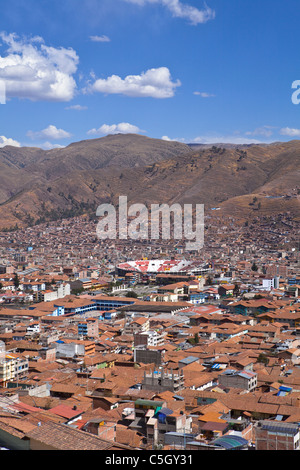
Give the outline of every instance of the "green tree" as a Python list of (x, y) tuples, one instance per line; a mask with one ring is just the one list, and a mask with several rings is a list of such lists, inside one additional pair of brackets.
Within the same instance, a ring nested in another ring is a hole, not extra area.
[(128, 291), (126, 294), (126, 297), (136, 298), (139, 296), (135, 293), (137, 292), (132, 291)]
[(17, 273), (15, 273), (14, 280), (13, 280), (15, 288), (18, 289), (20, 284), (19, 278)]
[(261, 353), (261, 355), (260, 353), (257, 359), (257, 362), (262, 363), (266, 365), (269, 363), (269, 359), (268, 358), (265, 354)]
[(233, 292), (236, 297), (240, 294), (240, 289), (238, 284), (236, 282), (234, 288)]
[(253, 262), (251, 269), (253, 271), (258, 271), (258, 268), (255, 262)]

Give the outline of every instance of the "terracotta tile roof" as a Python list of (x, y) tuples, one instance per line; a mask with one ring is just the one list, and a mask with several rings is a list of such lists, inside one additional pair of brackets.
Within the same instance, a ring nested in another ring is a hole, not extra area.
[(75, 409), (69, 406), (63, 405), (65, 404), (61, 404), (49, 410), (52, 413), (67, 419), (71, 419), (83, 413), (83, 410)]
[(16, 417), (10, 416), (12, 415), (3, 416), (1, 412), (0, 417), (0, 429), (11, 435), (16, 437), (20, 439), (24, 438), (26, 433), (36, 428), (36, 425), (33, 424), (22, 418)]
[(110, 442), (88, 433), (63, 424), (51, 423), (44, 423), (25, 434), (32, 440), (56, 450), (111, 450), (120, 448), (121, 449), (128, 449), (128, 447), (121, 444)]
[(125, 426), (117, 425), (116, 430), (116, 441), (120, 443), (124, 444), (133, 448), (138, 448), (141, 446), (142, 442), (143, 436), (137, 432), (129, 429)]
[(54, 383), (51, 388), (51, 392), (62, 393), (69, 393), (73, 394), (78, 393), (83, 390), (82, 389), (82, 388), (78, 386), (75, 386), (71, 384), (58, 383)]
[(207, 373), (203, 373), (203, 372), (196, 375), (192, 374), (188, 376), (184, 376), (184, 383), (185, 387), (200, 387), (213, 381), (214, 375)]
[(56, 406), (60, 403), (60, 399), (48, 396), (49, 397), (37, 397), (28, 395), (22, 396), (22, 394), (19, 398), (20, 402), (21, 402), (27, 405), (34, 406), (41, 409), (47, 409), (52, 406), (52, 407)]

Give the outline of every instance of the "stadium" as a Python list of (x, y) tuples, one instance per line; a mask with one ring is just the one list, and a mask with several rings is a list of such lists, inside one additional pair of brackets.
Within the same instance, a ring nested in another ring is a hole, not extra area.
[(162, 273), (179, 274), (192, 274), (196, 275), (203, 274), (208, 271), (209, 267), (207, 266), (203, 266), (200, 262), (181, 260), (172, 260), (150, 259), (152, 260), (145, 259), (140, 260), (130, 261), (122, 263), (117, 266), (117, 271), (118, 275), (123, 276), (129, 273), (136, 273), (153, 275)]

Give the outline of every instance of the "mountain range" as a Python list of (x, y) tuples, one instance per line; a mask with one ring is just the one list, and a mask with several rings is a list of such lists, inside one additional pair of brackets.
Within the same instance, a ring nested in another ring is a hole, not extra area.
[(145, 204), (157, 203), (204, 204), (206, 210), (219, 209), (219, 214), (232, 215), (242, 222), (260, 215), (273, 215), (279, 212), (289, 212), (295, 220), (300, 220), (300, 141), (278, 142), (270, 144), (237, 146), (233, 144), (197, 145), (156, 139), (134, 134), (118, 134), (73, 143), (63, 148), (44, 150), (38, 148), (6, 146), (0, 149), (0, 230), (12, 229), (86, 213), (95, 216), (97, 206), (104, 202), (117, 204), (119, 195), (127, 195), (129, 203), (137, 202)]

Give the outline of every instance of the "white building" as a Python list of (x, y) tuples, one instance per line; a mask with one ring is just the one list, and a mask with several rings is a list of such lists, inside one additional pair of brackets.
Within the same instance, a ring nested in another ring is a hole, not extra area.
[(154, 330), (148, 330), (146, 331), (145, 331), (134, 334), (134, 342), (135, 346), (141, 345), (145, 345), (147, 347), (158, 347), (163, 345), (165, 340), (166, 333)]
[(266, 290), (271, 290), (275, 288), (276, 290), (279, 286), (279, 277), (274, 277), (276, 278), (268, 279), (263, 279), (262, 284), (263, 289)]
[(46, 290), (38, 293), (38, 300), (42, 302), (47, 302), (63, 298), (71, 294), (70, 284), (66, 283), (68, 284), (62, 284), (55, 290)]

